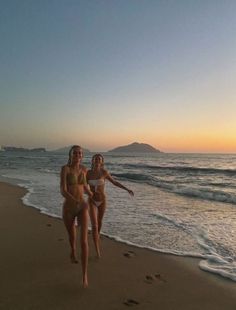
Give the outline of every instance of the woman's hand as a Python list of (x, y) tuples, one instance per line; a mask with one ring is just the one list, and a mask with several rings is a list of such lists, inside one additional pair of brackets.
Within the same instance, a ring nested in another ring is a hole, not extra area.
[(134, 196), (134, 192), (131, 190), (127, 189), (128, 193), (132, 196)]

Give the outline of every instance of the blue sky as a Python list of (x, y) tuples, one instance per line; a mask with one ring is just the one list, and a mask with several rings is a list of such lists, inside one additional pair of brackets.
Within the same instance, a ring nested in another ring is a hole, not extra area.
[(149, 0), (65, 1), (15, 1), (1, 1), (0, 24), (1, 47), (0, 52), (0, 81), (1, 85), (0, 100), (0, 145), (12, 145), (28, 147), (44, 147), (51, 149), (72, 144), (80, 144), (92, 150), (101, 151), (136, 141), (148, 143), (164, 151), (171, 152), (236, 152), (236, 99), (235, 91), (236, 63), (236, 1), (203, 0), (153, 1)]

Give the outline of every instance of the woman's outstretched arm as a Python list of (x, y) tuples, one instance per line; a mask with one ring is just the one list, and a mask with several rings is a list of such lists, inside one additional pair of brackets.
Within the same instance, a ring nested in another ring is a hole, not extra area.
[(134, 192), (123, 185), (119, 182), (114, 179), (108, 172), (109, 171), (105, 171), (105, 178), (108, 180), (114, 185), (118, 187), (127, 191), (130, 195), (134, 196)]

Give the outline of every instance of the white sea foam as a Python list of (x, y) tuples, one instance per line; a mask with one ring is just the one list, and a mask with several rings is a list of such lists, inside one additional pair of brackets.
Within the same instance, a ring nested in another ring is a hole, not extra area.
[(210, 260), (209, 259), (203, 260), (200, 261), (199, 266), (201, 269), (209, 272), (214, 273), (226, 278), (236, 281), (236, 265), (235, 261), (232, 265), (232, 262), (229, 263), (222, 259), (221, 258), (212, 256)]

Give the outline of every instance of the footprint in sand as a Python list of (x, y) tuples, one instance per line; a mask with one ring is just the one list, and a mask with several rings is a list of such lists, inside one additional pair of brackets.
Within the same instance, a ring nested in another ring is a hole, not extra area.
[(123, 253), (124, 256), (128, 258), (131, 258), (136, 256), (135, 252), (131, 251), (127, 251), (126, 253)]
[(62, 238), (58, 238), (58, 241), (64, 241), (64, 239)]
[(163, 281), (161, 282), (166, 282), (166, 280), (158, 273), (154, 275), (146, 275), (145, 280), (146, 283), (151, 284), (156, 280)]
[(50, 227), (53, 225), (49, 223), (48, 222), (47, 226)]
[(122, 303), (127, 306), (132, 306), (139, 305), (139, 302), (135, 300), (131, 299), (128, 299)]

